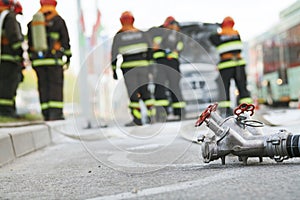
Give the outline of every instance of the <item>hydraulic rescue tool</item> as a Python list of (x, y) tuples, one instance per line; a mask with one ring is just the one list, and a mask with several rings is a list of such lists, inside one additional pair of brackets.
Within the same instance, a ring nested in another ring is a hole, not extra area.
[(222, 164), (225, 165), (225, 157), (228, 155), (238, 156), (238, 160), (246, 164), (249, 157), (258, 157), (260, 162), (262, 162), (264, 157), (269, 157), (277, 162), (281, 162), (284, 160), (295, 157), (300, 157), (300, 135), (295, 135), (284, 129), (282, 129), (272, 134), (266, 134), (262, 132), (263, 123), (250, 117), (254, 114), (255, 106), (253, 105), (244, 103), (235, 108), (233, 114), (235, 115), (223, 119), (217, 111), (218, 104), (216, 103), (207, 107), (207, 108), (199, 117), (195, 124), (196, 127), (201, 126), (205, 122), (207, 127), (213, 132), (210, 134), (202, 134), (196, 139), (201, 143), (202, 151), (202, 155), (205, 163), (221, 158)]

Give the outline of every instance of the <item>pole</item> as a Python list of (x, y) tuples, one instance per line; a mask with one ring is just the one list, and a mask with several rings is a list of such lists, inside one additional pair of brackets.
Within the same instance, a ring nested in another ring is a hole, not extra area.
[(79, 47), (79, 54), (80, 68), (78, 76), (79, 90), (80, 90), (79, 97), (81, 112), (81, 114), (83, 118), (86, 122), (87, 124), (85, 128), (91, 128), (91, 113), (90, 94), (87, 76), (88, 78), (87, 63), (85, 58), (86, 56), (86, 50), (85, 52), (86, 45), (86, 41), (85, 43), (86, 38), (84, 35), (84, 29), (83, 31), (84, 26), (82, 19), (83, 15), (81, 7), (81, 1), (77, 0), (77, 4), (78, 20), (79, 21), (78, 26)]

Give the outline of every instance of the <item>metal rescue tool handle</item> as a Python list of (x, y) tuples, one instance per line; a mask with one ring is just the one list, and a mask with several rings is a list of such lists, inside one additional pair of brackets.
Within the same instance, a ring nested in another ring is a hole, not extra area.
[(262, 122), (249, 118), (254, 114), (255, 106), (251, 104), (242, 103), (238, 107), (234, 109), (234, 115), (224, 119), (218, 114), (217, 109), (218, 104), (216, 102), (215, 104), (209, 105), (198, 118), (195, 124), (196, 127), (201, 126), (205, 122), (207, 127), (213, 132), (213, 136), (208, 136), (202, 135), (201, 141), (202, 155), (205, 163), (221, 158), (223, 164), (225, 164), (225, 157), (230, 154), (237, 156), (239, 160), (246, 164), (249, 157), (258, 157), (261, 163), (263, 157), (268, 157), (275, 160), (277, 162), (282, 162), (283, 160), (295, 157), (300, 157), (300, 135), (294, 135), (286, 130), (282, 129), (273, 134), (255, 134), (261, 131), (260, 127), (265, 126)]

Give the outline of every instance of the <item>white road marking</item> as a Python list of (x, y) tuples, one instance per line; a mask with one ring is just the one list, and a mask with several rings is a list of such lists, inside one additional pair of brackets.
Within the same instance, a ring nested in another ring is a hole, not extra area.
[(236, 170), (232, 169), (234, 170), (227, 170), (223, 172), (215, 174), (211, 176), (206, 177), (196, 180), (184, 182), (168, 185), (141, 190), (137, 190), (137, 192), (136, 193), (130, 192), (121, 193), (113, 195), (103, 196), (90, 199), (91, 200), (110, 200), (127, 199), (140, 197), (144, 197), (158, 194), (171, 192), (188, 189), (190, 188), (197, 187), (210, 184), (214, 182), (215, 182), (227, 179), (231, 177), (236, 176)]

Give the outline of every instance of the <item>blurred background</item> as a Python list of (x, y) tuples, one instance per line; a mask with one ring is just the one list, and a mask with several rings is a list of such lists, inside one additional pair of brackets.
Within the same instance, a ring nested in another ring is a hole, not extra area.
[[(114, 35), (120, 28), (119, 17), (123, 11), (128, 10), (132, 12), (135, 17), (135, 27), (145, 30), (151, 27), (161, 25), (167, 16), (173, 16), (183, 25), (188, 22), (200, 25), (199, 32), (216, 31), (206, 28), (203, 24), (212, 24), (221, 23), (225, 16), (232, 16), (235, 20), (235, 27), (239, 32), (245, 44), (245, 56), (248, 61), (248, 75), (255, 79), (248, 79), (254, 84), (250, 84), (250, 90), (257, 100), (260, 96), (257, 86), (257, 80), (263, 78), (257, 73), (262, 70), (256, 67), (262, 67), (258, 60), (259, 45), (266, 41), (262, 39), (260, 44), (256, 43), (258, 38), (266, 38), (273, 30), (275, 36), (281, 34), (274, 31), (278, 30), (284, 20), (299, 10), (299, 1), (293, 0), (268, 0), (262, 1), (256, 0), (246, 1), (234, 0), (223, 1), (221, 0), (199, 1), (189, 0), (182, 1), (178, 0), (154, 0), (150, 1), (142, 0), (129, 0), (125, 1), (115, 0), (104, 1), (98, 0), (58, 0), (57, 9), (60, 15), (65, 19), (70, 34), (72, 54), (70, 70), (65, 71), (65, 87), (64, 91), (65, 99), (65, 115), (82, 114), (88, 118), (104, 119), (104, 121), (110, 120), (118, 116), (126, 116), (127, 108), (127, 101), (118, 104), (120, 98), (127, 97), (122, 80), (117, 82), (113, 80), (110, 68), (110, 46)], [(18, 89), (17, 102), (18, 113), (40, 113), (36, 85), (36, 77), (31, 67), (27, 66), (24, 72), (25, 80)], [(183, 87), (193, 90), (194, 99), (191, 104), (199, 105), (200, 89), (210, 89), (211, 85), (208, 80), (203, 78), (208, 70), (202, 66), (203, 72), (193, 68), (195, 73), (190, 72), (185, 66), (186, 79), (183, 80)], [(27, 24), (40, 7), (39, 0), (19, 0), (23, 7), (23, 16), (18, 16), (24, 34), (27, 35)], [(207, 103), (215, 99), (209, 98), (200, 102)], [(289, 22), (291, 27), (298, 22)], [(199, 108), (191, 106), (190, 111)], [(216, 64), (212, 59), (210, 65)], [(203, 82), (208, 82), (207, 88)], [(214, 53), (209, 51), (212, 57)], [(277, 97), (273, 97), (275, 103)], [(275, 81), (280, 78), (274, 77)], [(255, 66), (250, 68), (250, 64)], [(191, 55), (187, 52), (186, 56)], [(275, 37), (274, 41), (279, 39)]]

